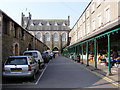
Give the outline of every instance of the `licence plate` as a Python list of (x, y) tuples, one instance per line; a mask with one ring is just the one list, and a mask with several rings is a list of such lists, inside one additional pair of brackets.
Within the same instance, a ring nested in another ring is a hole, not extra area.
[(22, 72), (22, 69), (21, 68), (17, 68), (15, 69), (11, 69), (11, 72)]

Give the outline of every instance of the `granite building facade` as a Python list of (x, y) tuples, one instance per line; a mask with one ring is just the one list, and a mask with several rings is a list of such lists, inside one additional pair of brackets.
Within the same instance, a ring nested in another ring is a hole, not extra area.
[(31, 16), (30, 12), (28, 17), (26, 17), (22, 12), (22, 19), (21, 23), (22, 27), (26, 29), (30, 33), (44, 43), (49, 47), (48, 49), (52, 51), (61, 52), (62, 48), (66, 46), (68, 43), (68, 36), (70, 29), (70, 18), (68, 15), (68, 19), (31, 19), (32, 14)]

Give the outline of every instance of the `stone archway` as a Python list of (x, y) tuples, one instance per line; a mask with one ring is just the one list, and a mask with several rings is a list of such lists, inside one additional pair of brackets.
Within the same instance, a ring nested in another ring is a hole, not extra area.
[(54, 46), (53, 51), (59, 51), (59, 50), (56, 46), (55, 48)]
[(28, 50), (32, 50), (32, 45), (30, 43), (28, 46)]
[(52, 51), (54, 52), (57, 57), (59, 54), (59, 49), (56, 47), (54, 47)]
[(18, 56), (19, 54), (19, 49), (18, 51), (19, 48), (17, 43), (15, 46), (15, 56)]

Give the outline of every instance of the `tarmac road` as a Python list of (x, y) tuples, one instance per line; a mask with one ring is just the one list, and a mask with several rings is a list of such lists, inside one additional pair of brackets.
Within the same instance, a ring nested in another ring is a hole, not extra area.
[(82, 67), (81, 67), (80, 63), (77, 63), (67, 58), (61, 56), (57, 56), (56, 58), (50, 61), (46, 68), (43, 72), (41, 76), (38, 78), (37, 82), (30, 84), (25, 84), (17, 85), (19, 84), (9, 85), (3, 85), (3, 89), (4, 90), (4, 88), (35, 88), (33, 89), (38, 88), (119, 88), (117, 87), (109, 82), (108, 82), (102, 78), (88, 71)]

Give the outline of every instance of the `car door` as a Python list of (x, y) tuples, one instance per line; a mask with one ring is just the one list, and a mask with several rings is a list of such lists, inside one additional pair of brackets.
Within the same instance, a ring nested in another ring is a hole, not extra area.
[(39, 69), (39, 66), (36, 60), (32, 57), (31, 60), (31, 64), (30, 62), (32, 70), (36, 73)]

